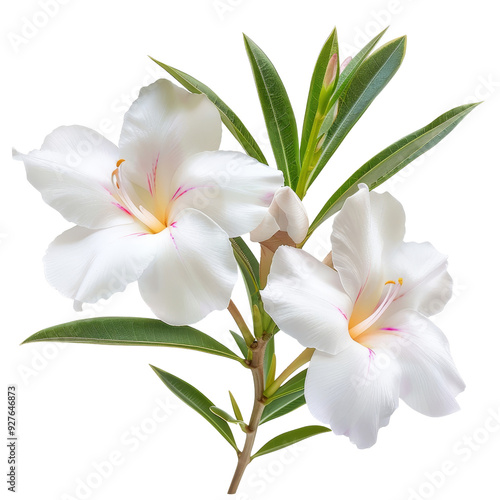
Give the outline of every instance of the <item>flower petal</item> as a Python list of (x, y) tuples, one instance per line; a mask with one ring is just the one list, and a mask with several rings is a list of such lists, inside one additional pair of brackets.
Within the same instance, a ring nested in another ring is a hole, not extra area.
[(128, 284), (138, 279), (155, 256), (155, 248), (151, 234), (145, 234), (141, 225), (134, 223), (100, 230), (91, 230), (77, 226), (63, 233), (52, 242), (44, 259), (46, 278), (63, 295), (75, 299), (75, 306), (84, 302), (93, 303), (101, 299), (107, 299), (113, 294), (124, 290)]
[(194, 208), (206, 214), (232, 237), (244, 234), (255, 228), (266, 215), (275, 192), (283, 183), (283, 177), (281, 172), (265, 165), (242, 153), (226, 151), (200, 153), (191, 157), (180, 166), (171, 182), (176, 190), (172, 195), (173, 209), (171, 216), (175, 218), (178, 211), (187, 208)]
[(226, 233), (203, 213), (192, 209), (187, 209), (178, 214), (177, 220), (172, 223), (170, 227), (154, 236), (158, 250), (157, 257), (139, 280), (141, 295), (156, 315), (165, 322), (173, 325), (192, 324), (202, 319), (213, 310), (222, 310), (228, 306), (232, 290), (237, 280), (237, 268), (230, 242)]
[(431, 316), (440, 312), (452, 296), (452, 279), (447, 270), (447, 257), (440, 253), (429, 243), (423, 243), (405, 242), (388, 257), (385, 267), (395, 276), (404, 278), (400, 296), (393, 303), (388, 313), (401, 309), (410, 308), (418, 311), (426, 316)]
[(369, 191), (366, 185), (361, 184), (359, 192), (348, 198), (334, 220), (331, 238), (334, 268), (338, 270), (342, 284), (352, 300), (356, 302), (354, 316), (361, 318), (366, 318), (371, 314), (381, 293), (384, 283), (388, 280), (393, 280), (399, 277), (384, 276), (383, 268), (384, 256), (392, 251), (402, 243), (405, 230), (405, 215), (401, 204), (388, 193), (381, 194)]
[(266, 310), (283, 331), (296, 339), (305, 347), (312, 347), (333, 354), (343, 350), (353, 342), (348, 331), (348, 321), (352, 308), (352, 302), (343, 290), (337, 272), (320, 262), (303, 250), (281, 245), (277, 250), (272, 263), (267, 286), (261, 293)]
[[(417, 411), (429, 416), (443, 416), (457, 411), (459, 407), (455, 397), (464, 390), (465, 385), (458, 372), (451, 357), (448, 341), (440, 329), (424, 316), (412, 310), (402, 310), (385, 320), (385, 326), (381, 326), (377, 336), (382, 338), (388, 350), (389, 346), (393, 357), (399, 364), (402, 376), (400, 397), (411, 407)], [(386, 335), (379, 335), (382, 331)]]
[(95, 229), (130, 223), (132, 219), (119, 205), (112, 195), (111, 175), (119, 158), (118, 148), (97, 132), (82, 126), (64, 126), (56, 129), (47, 136), (41, 148), (26, 154), (15, 153), (14, 158), (24, 162), (29, 182), (40, 191), (45, 202), (57, 210), (69, 221), (88, 228)]
[(163, 191), (167, 197), (171, 188), (170, 183), (173, 174), (179, 165), (188, 157), (198, 152), (216, 150), (220, 144), (222, 129), (220, 116), (216, 107), (203, 94), (192, 94), (168, 81), (161, 79), (148, 86), (141, 89), (139, 96), (125, 115), (119, 143), (121, 158), (126, 159), (122, 166), (124, 175), (132, 182), (144, 190), (152, 192), (156, 190), (156, 196), (160, 196)]
[(339, 435), (346, 435), (359, 448), (367, 448), (375, 444), (379, 428), (387, 425), (392, 414), (398, 406), (400, 375), (396, 363), (386, 367), (386, 354), (379, 349), (377, 353), (353, 341), (350, 347), (335, 355), (330, 355), (317, 350), (313, 355), (307, 373), (305, 387), (305, 398), (311, 413), (322, 422), (330, 425), (333, 431)]
[(303, 241), (307, 234), (309, 222), (306, 210), (301, 200), (290, 187), (286, 186), (276, 190), (274, 198), (264, 219), (257, 228), (253, 230), (250, 236), (252, 241), (261, 242), (269, 239), (278, 231), (283, 231), (289, 234), (293, 241), (298, 244)]

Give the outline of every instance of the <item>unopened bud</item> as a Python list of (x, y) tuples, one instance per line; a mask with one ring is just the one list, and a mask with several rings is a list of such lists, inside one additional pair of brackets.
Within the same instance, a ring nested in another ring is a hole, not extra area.
[(327, 66), (324, 78), (324, 87), (327, 88), (332, 85), (335, 80), (337, 72), (338, 64), (338, 56), (336, 52), (330, 59)]
[(315, 153), (319, 151), (322, 147), (324, 143), (326, 138), (326, 134), (323, 134), (319, 140), (317, 144), (315, 149)]
[(343, 61), (340, 67), (339, 72), (342, 73), (342, 72), (347, 66), (351, 61), (352, 59), (352, 57), (350, 56)]

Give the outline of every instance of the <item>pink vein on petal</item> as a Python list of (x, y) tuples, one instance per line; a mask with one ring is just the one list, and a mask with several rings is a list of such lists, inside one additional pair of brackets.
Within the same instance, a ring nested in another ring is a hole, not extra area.
[(168, 232), (170, 232), (170, 236), (173, 243), (176, 249), (177, 250), (178, 250), (178, 246), (177, 245), (174, 237), (171, 231)]
[(400, 329), (391, 327), (386, 327), (384, 328), (380, 328), (380, 330), (389, 331), (400, 331)]
[(334, 305), (333, 307), (339, 311), (346, 320), (348, 320), (347, 315), (338, 307)]
[(117, 202), (113, 201), (112, 204), (124, 212), (131, 216), (132, 216), (132, 213), (127, 209)]

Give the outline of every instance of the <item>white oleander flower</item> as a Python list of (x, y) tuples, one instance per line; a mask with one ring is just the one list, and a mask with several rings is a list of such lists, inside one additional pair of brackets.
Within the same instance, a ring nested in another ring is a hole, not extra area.
[(379, 428), (386, 426), (400, 399), (419, 412), (431, 416), (443, 416), (459, 409), (455, 398), (465, 387), (454, 365), (445, 335), (427, 318), (441, 311), (451, 296), (452, 281), (447, 271), (447, 259), (427, 243), (404, 242), (405, 216), (401, 205), (388, 193), (376, 194), (361, 184), (359, 192), (349, 198), (334, 220), (331, 239), (334, 270), (323, 264), (304, 251), (288, 247), (280, 247), (275, 254), (267, 287), (262, 293), (266, 309), (282, 330), (298, 340), (304, 347), (315, 348), (306, 377), (305, 398), (311, 413), (321, 421), (330, 425), (335, 434), (345, 435), (360, 448), (371, 447), (376, 441)]
[(165, 322), (176, 325), (194, 323), (212, 311), (227, 307), (237, 276), (237, 268), (229, 238), (252, 231), (264, 218), (275, 192), (284, 183), (281, 173), (241, 153), (218, 151), (221, 137), (221, 120), (217, 109), (205, 96), (192, 94), (165, 80), (160, 80), (141, 90), (138, 98), (126, 113), (118, 147), (96, 132), (81, 126), (60, 127), (48, 136), (40, 149), (24, 154), (15, 153), (15, 157), (24, 161), (29, 182), (41, 192), (43, 199), (76, 226), (60, 235), (50, 246), (44, 260), (47, 280), (63, 294), (74, 299), (76, 309), (84, 302), (93, 303), (123, 289), (137, 279), (141, 295), (156, 315)]

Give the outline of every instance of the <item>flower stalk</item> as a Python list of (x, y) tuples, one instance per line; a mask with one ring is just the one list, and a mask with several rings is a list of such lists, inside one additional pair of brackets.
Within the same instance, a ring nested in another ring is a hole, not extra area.
[(251, 346), (254, 341), (254, 337), (242, 316), (239, 310), (235, 304), (231, 299), (227, 308), (229, 312), (233, 318), (244, 338), (247, 345)]
[(315, 350), (314, 348), (306, 348), (280, 375), (265, 391), (264, 394), (266, 398), (271, 397), (288, 378), (299, 368), (311, 360), (311, 358)]
[(250, 348), (253, 354), (250, 366), (252, 373), (254, 384), (254, 403), (250, 419), (246, 429), (246, 438), (243, 450), (239, 453), (237, 466), (228, 490), (228, 494), (235, 494), (241, 481), (245, 470), (251, 460), (251, 454), (260, 420), (265, 407), (264, 390), (265, 381), (264, 372), (264, 358), (266, 347), (268, 340), (267, 335), (255, 341)]

